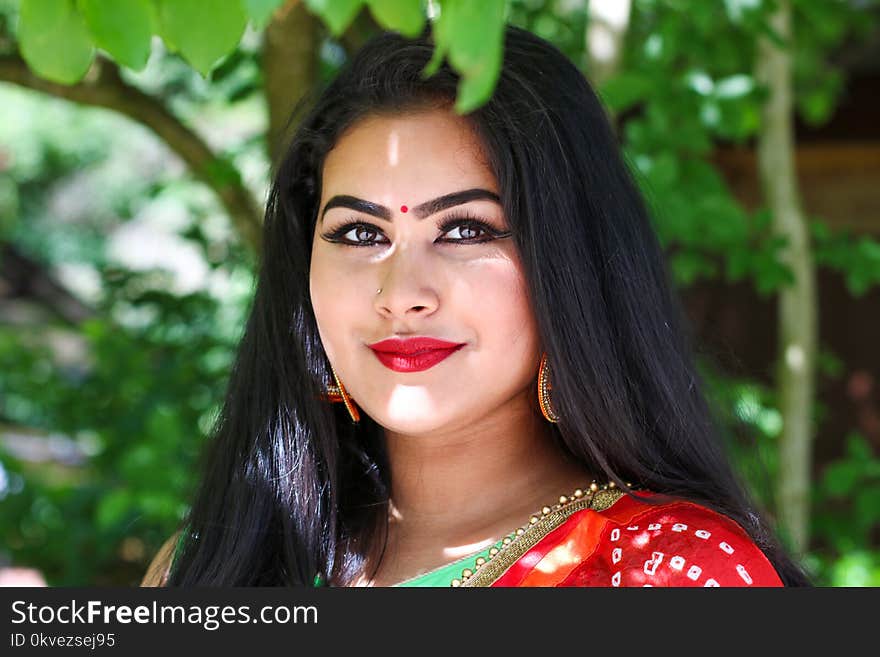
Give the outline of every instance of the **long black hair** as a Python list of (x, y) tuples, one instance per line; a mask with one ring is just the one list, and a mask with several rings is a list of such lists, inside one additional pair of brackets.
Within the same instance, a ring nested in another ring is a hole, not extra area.
[[(662, 252), (644, 203), (624, 161), (604, 109), (580, 71), (554, 46), (523, 29), (507, 26), (501, 74), (491, 100), (466, 116), (484, 144), (521, 257), (538, 331), (552, 371), (552, 402), (561, 419), (552, 429), (561, 446), (589, 472), (702, 504), (734, 519), (753, 537), (788, 585), (808, 583), (801, 569), (787, 556), (731, 468), (693, 361), (690, 331), (672, 287)], [(301, 106), (303, 116), (276, 172), (268, 201), (256, 291), (222, 409), (205, 455), (204, 470), (167, 584), (174, 586), (312, 585), (317, 577), (338, 586), (350, 583), (386, 540), (390, 478), (383, 429), (366, 414), (353, 426), (344, 407), (321, 399), (331, 377), (309, 296), (309, 268), (324, 158), (345, 130), (367, 115), (398, 114), (433, 108), (451, 108), (459, 78), (446, 63), (428, 79), (421, 75), (434, 50), (429, 31), (414, 41), (389, 32), (378, 36), (361, 48), (332, 82)]]

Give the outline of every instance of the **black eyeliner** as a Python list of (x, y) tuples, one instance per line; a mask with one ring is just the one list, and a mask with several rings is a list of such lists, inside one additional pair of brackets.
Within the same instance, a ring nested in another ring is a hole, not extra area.
[[(470, 245), (483, 243), (511, 236), (512, 231), (500, 231), (489, 223), (467, 212), (454, 213), (443, 218), (436, 227), (444, 234), (456, 226), (467, 227), (474, 227), (482, 229), (486, 234), (483, 238), (447, 239), (437, 238), (440, 242), (448, 244)], [(383, 242), (369, 241), (360, 243), (341, 240), (342, 236), (356, 228), (362, 228), (372, 233), (382, 234), (382, 229), (375, 225), (365, 221), (352, 219), (335, 229), (321, 235), (326, 241), (341, 244), (345, 246), (364, 247), (370, 247)]]

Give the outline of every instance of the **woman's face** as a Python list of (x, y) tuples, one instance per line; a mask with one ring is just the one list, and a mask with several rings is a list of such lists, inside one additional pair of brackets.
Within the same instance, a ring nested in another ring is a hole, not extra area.
[[(541, 351), (520, 262), (498, 194), (498, 186), (477, 139), (464, 119), (446, 109), (395, 116), (371, 116), (346, 131), (326, 158), (322, 176), (322, 192), (312, 249), (310, 293), (322, 342), (334, 370), (360, 408), (386, 429), (405, 434), (464, 428), (510, 401), (522, 402), (536, 376)], [(387, 339), (406, 339), (425, 336), (464, 345), (433, 365), (419, 358), (384, 356), (368, 346)], [(487, 225), (483, 228), (460, 217), (472, 218)]]

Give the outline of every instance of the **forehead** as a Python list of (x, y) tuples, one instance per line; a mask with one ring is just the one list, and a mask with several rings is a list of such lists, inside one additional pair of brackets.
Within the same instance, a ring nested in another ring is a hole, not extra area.
[(432, 197), (460, 189), (480, 186), (497, 192), (497, 185), (480, 141), (467, 120), (445, 108), (398, 115), (373, 115), (359, 121), (346, 131), (326, 157), (323, 172), (322, 196), (324, 200), (336, 194), (371, 194), (370, 201), (383, 202), (376, 195), (386, 195), (389, 203), (399, 200), (396, 196), (418, 194), (405, 200), (415, 203), (422, 197)]

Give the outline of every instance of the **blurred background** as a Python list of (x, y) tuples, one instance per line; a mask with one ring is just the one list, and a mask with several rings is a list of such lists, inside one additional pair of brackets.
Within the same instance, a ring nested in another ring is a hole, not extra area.
[[(253, 290), (260, 221), (272, 164), (284, 147), (291, 108), (312, 86), (328, 81), (365, 39), (398, 21), (412, 31), (430, 15), (474, 23), (458, 33), (475, 42), (493, 32), (467, 12), (496, 11), (486, 21), (506, 21), (534, 31), (563, 50), (599, 90), (647, 199), (697, 339), (699, 360), (735, 459), (754, 493), (821, 586), (877, 586), (880, 579), (880, 120), (880, 5), (867, 0), (485, 0), (384, 0), (245, 0), (211, 4), (189, 0), (0, 0), (0, 584), (136, 586), (152, 556), (185, 515), (201, 451), (223, 395), (231, 360)], [(772, 106), (781, 88), (791, 93), (789, 106)]]

